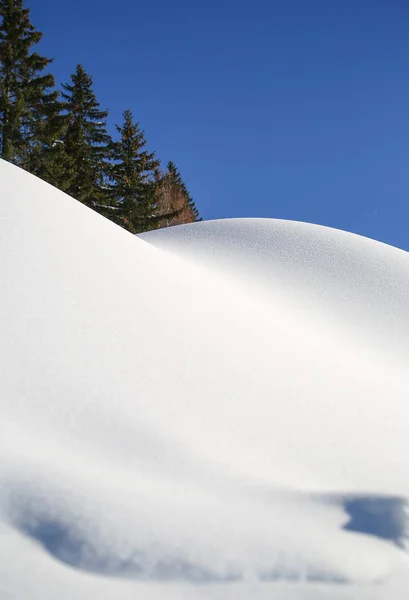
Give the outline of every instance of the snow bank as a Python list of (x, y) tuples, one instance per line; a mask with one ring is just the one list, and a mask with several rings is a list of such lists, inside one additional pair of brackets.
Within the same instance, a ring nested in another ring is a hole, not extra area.
[(408, 374), (409, 254), (350, 234), (305, 224), (265, 220), (245, 220), (202, 223), (144, 235), (139, 240), (48, 185), (4, 162), (0, 162), (1, 388), (0, 489), (0, 598), (129, 598), (164, 599), (273, 598), (409, 598), (406, 502), (409, 497)]

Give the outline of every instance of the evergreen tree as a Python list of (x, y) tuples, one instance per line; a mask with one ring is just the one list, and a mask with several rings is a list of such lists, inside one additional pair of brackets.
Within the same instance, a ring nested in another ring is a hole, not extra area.
[(69, 193), (75, 177), (75, 164), (74, 157), (67, 153), (66, 147), (64, 139), (66, 134), (69, 121), (69, 116), (62, 113), (64, 106), (62, 102), (56, 101), (49, 109), (48, 113), (43, 119), (39, 119), (36, 131), (36, 138), (31, 151), (27, 168), (32, 173), (63, 191)]
[(168, 215), (163, 220), (160, 226), (165, 227), (193, 222), (200, 220), (198, 211), (175, 164), (171, 160), (167, 166), (167, 171), (161, 177), (158, 188), (158, 215)]
[(187, 196), (187, 200), (190, 211), (193, 218), (193, 222), (198, 222), (202, 221), (202, 219), (194, 201), (186, 187), (184, 185)]
[(200, 217), (199, 212), (194, 201), (189, 192), (182, 178), (180, 173), (173, 162), (171, 160), (168, 164), (168, 170), (174, 179), (176, 183), (180, 188), (185, 198), (187, 205), (188, 209), (186, 213), (186, 222), (197, 222), (202, 220)]
[(156, 191), (159, 166), (159, 162), (154, 153), (147, 152), (145, 135), (138, 122), (134, 122), (132, 112), (126, 109), (123, 113), (123, 124), (115, 126), (119, 134), (119, 140), (111, 142), (110, 151), (111, 164), (109, 170), (111, 205), (111, 219), (132, 233), (140, 233), (157, 227), (155, 214), (156, 210)]
[(53, 76), (42, 72), (53, 61), (31, 51), (43, 35), (30, 24), (29, 9), (23, 8), (23, 0), (0, 0), (0, 156), (4, 159), (29, 169), (31, 158), (36, 151), (38, 144), (57, 133), (59, 125), (57, 117), (59, 113), (58, 97)]
[(65, 145), (63, 139), (55, 139), (43, 144), (38, 144), (36, 150), (31, 156), (28, 170), (50, 184), (67, 193), (71, 193), (71, 189), (75, 178), (75, 162), (73, 157), (66, 152)]
[(64, 150), (71, 159), (70, 167), (73, 171), (74, 175), (66, 191), (73, 197), (100, 212), (104, 212), (104, 206), (107, 202), (107, 195), (105, 181), (110, 140), (106, 127), (106, 121), (109, 111), (102, 111), (92, 88), (92, 79), (85, 70), (82, 65), (78, 65), (75, 72), (71, 77), (71, 82), (63, 85), (64, 108), (68, 123), (65, 135), (63, 140)]

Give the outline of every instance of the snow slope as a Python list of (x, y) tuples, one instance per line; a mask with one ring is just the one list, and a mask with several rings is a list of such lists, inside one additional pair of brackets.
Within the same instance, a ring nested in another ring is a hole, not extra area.
[(409, 254), (358, 236), (306, 224), (265, 220), (245, 220), (202, 223), (134, 237), (53, 188), (12, 166), (0, 161), (1, 391), (0, 454), (0, 600), (7, 599), (172, 599), (330, 599), (409, 598), (408, 522), (405, 499), (409, 497), (409, 422), (407, 356), (409, 352)]

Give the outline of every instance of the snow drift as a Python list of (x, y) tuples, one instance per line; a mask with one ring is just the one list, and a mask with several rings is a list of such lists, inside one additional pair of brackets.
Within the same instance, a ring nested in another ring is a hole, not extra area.
[(409, 373), (409, 254), (358, 236), (312, 225), (270, 220), (240, 220), (200, 223), (134, 237), (48, 185), (12, 166), (0, 161), (1, 387), (0, 477), (0, 599), (136, 598), (229, 599), (409, 598), (407, 500), (409, 496)]

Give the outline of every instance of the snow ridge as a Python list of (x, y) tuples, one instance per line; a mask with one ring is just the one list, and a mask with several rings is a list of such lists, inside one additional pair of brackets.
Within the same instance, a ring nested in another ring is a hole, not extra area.
[(216, 221), (187, 225), (135, 237), (43, 182), (7, 163), (0, 162), (0, 275), (3, 282), (0, 347), (2, 416), (0, 446), (0, 598), (97, 598), (198, 599), (324, 599), (409, 598), (407, 501), (409, 494), (407, 471), (408, 437), (409, 254), (366, 238), (309, 224), (260, 219)]

